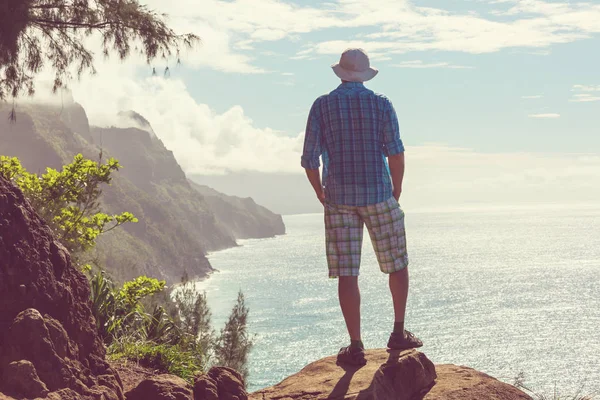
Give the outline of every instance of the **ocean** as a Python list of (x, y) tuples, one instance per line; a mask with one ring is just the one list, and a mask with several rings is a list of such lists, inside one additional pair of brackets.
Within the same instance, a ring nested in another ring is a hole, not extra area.
[[(406, 327), (424, 341), (423, 352), (435, 363), (449, 363), (469, 366), (509, 383), (521, 372), (525, 374), (525, 384), (538, 392), (552, 393), (555, 389), (563, 395), (600, 393), (600, 207), (531, 206), (527, 207), (412, 212), (405, 209), (411, 278)], [(224, 324), (240, 289), (244, 292), (250, 311), (249, 328), (255, 343), (249, 362), (249, 390), (253, 391), (279, 382), (314, 361), (337, 352), (349, 342), (337, 298), (337, 281), (328, 278), (324, 249), (323, 215), (318, 214), (284, 216), (288, 234), (276, 238), (240, 241), (240, 246), (211, 254), (209, 259), (218, 272), (196, 285), (207, 293), (215, 328), (220, 329)], [(363, 341), (368, 348), (385, 348), (394, 320), (386, 276), (380, 272), (366, 231), (360, 281), (362, 300)]]

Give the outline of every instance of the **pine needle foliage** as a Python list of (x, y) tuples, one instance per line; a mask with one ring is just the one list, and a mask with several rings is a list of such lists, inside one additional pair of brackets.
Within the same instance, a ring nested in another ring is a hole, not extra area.
[(212, 354), (212, 350), (215, 338), (215, 333), (211, 326), (211, 312), (207, 302), (207, 297), (205, 292), (200, 293), (195, 287), (194, 283), (184, 278), (182, 281), (182, 285), (175, 294), (174, 301), (178, 310), (178, 315), (179, 325), (182, 331), (190, 337), (195, 339), (196, 343), (203, 351), (203, 364), (209, 364)]
[(249, 311), (245, 304), (245, 299), (243, 293), (239, 291), (237, 301), (233, 308), (229, 318), (225, 326), (222, 330), (215, 346), (215, 354), (217, 365), (229, 367), (238, 371), (247, 381), (248, 373), (247, 363), (249, 352), (253, 345), (253, 342), (248, 333), (247, 327), (247, 323)]
[(54, 74), (53, 91), (63, 88), (74, 75), (78, 78), (85, 72), (95, 73), (94, 63), (95, 55), (89, 47), (88, 37), (97, 33), (101, 40), (101, 51), (105, 57), (115, 53), (122, 61), (134, 51), (143, 56), (148, 63), (157, 58), (166, 59), (174, 54), (178, 57), (181, 46), (191, 47), (199, 38), (192, 34), (177, 35), (165, 22), (165, 15), (156, 12), (134, 0), (0, 0), (0, 101), (10, 97), (16, 98), (23, 94), (33, 95), (35, 91), (34, 79), (44, 66), (50, 66)]

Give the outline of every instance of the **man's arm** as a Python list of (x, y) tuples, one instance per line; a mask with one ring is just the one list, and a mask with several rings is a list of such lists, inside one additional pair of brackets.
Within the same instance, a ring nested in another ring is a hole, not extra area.
[(388, 160), (393, 186), (393, 196), (398, 202), (402, 192), (402, 187), (405, 169), (405, 159), (404, 152), (398, 154), (389, 156)]
[(312, 107), (309, 114), (305, 135), (304, 147), (301, 162), (302, 167), (306, 170), (306, 174), (319, 200), (324, 204), (325, 197), (319, 172), (320, 162), (320, 157), (322, 153), (321, 142), (321, 129), (319, 119), (317, 113), (317, 102), (315, 102)]
[(306, 169), (306, 174), (320, 202), (324, 204), (325, 200), (325, 196), (321, 181), (319, 169)]
[(399, 125), (397, 115), (390, 101), (386, 111), (383, 129), (383, 139), (384, 143), (383, 150), (384, 154), (388, 157), (388, 162), (393, 185), (393, 195), (398, 202), (402, 191), (402, 186), (405, 168), (404, 146), (400, 136)]

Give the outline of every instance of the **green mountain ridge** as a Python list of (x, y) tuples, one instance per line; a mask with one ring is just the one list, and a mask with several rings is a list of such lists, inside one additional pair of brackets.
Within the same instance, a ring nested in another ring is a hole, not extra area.
[[(286, 233), (282, 217), (258, 205), (253, 200), (228, 196), (190, 182), (172, 154), (155, 135), (149, 125), (143, 124), (129, 128), (106, 128), (90, 127), (85, 111), (78, 103), (63, 107), (27, 105), (19, 106), (16, 124), (4, 119), (0, 120), (0, 154), (19, 157), (28, 171), (41, 173), (48, 167), (59, 169), (78, 153), (92, 159), (115, 157), (124, 167), (114, 175), (113, 183), (103, 191), (103, 208), (109, 213), (132, 212), (140, 221), (135, 224), (128, 224), (103, 235), (99, 239), (97, 248), (91, 256), (95, 262), (105, 268), (120, 282), (142, 274), (164, 279), (169, 283), (178, 282), (185, 273), (190, 277), (203, 277), (213, 271), (205, 253), (236, 246), (236, 239), (271, 237)], [(0, 105), (0, 114), (8, 115), (8, 108)], [(141, 118), (137, 113), (127, 112)]]

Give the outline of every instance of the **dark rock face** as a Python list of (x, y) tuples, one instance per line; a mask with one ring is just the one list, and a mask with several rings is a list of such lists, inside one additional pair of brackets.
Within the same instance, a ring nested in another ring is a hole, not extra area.
[(33, 364), (30, 361), (23, 360), (11, 362), (5, 369), (4, 376), (5, 381), (4, 385), (10, 393), (22, 393), (25, 397), (30, 398), (45, 397), (49, 392), (46, 385), (40, 379)]
[(69, 254), (53, 237), (49, 228), (36, 214), (15, 186), (0, 176), (0, 305), (0, 392), (16, 398), (45, 397), (49, 399), (92, 399), (123, 400), (122, 386), (118, 376), (105, 360), (105, 350), (97, 334), (89, 305), (89, 284), (85, 276), (72, 267)]
[(135, 388), (126, 394), (126, 400), (193, 400), (193, 394), (189, 384), (184, 380), (176, 376), (165, 374), (151, 377), (143, 381)]
[(248, 396), (246, 392), (243, 379), (239, 373), (231, 368), (223, 367), (212, 367), (208, 373), (198, 376), (195, 381), (194, 388), (194, 400), (247, 400)]

